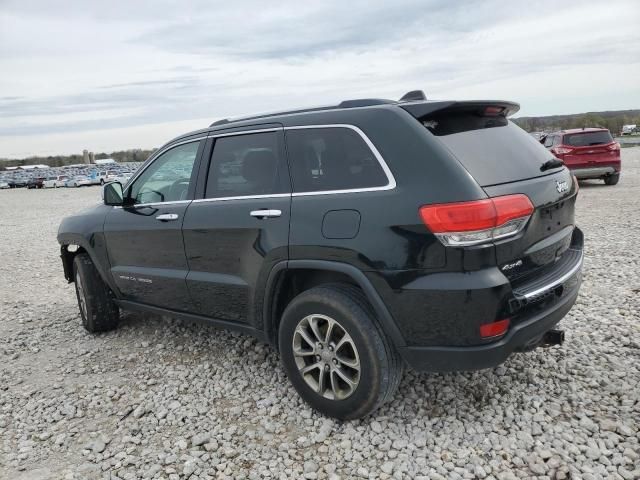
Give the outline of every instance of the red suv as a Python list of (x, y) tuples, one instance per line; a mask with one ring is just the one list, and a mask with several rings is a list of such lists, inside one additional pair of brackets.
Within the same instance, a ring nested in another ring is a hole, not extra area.
[(551, 151), (558, 159), (562, 160), (578, 179), (603, 179), (607, 185), (614, 185), (618, 183), (621, 169), (620, 146), (613, 138), (608, 130), (603, 128), (582, 128), (565, 130), (548, 134), (542, 141), (545, 147)]

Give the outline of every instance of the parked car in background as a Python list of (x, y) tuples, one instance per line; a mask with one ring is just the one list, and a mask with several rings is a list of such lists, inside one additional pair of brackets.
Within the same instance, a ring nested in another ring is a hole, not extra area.
[(28, 177), (18, 176), (14, 178), (12, 182), (10, 182), (10, 187), (13, 188), (22, 188), (26, 186), (27, 186), (28, 181)]
[(603, 179), (606, 185), (614, 185), (618, 183), (621, 169), (620, 145), (614, 140), (608, 129), (602, 128), (584, 128), (580, 129), (571, 129), (550, 133), (543, 140), (543, 145), (567, 166), (578, 179)]
[(116, 181), (117, 181), (124, 185), (131, 178), (132, 174), (133, 173), (127, 172), (122, 172), (113, 180)]
[(92, 180), (87, 176), (85, 175), (77, 175), (65, 182), (65, 187), (74, 187), (89, 186), (93, 184)]
[(69, 175), (58, 175), (56, 176), (48, 177), (43, 183), (43, 188), (53, 188), (64, 187), (66, 183), (69, 179)]
[(635, 124), (630, 124), (628, 125), (623, 125), (621, 134), (624, 135), (631, 135), (637, 132), (638, 130), (637, 125)]
[(545, 136), (545, 133), (541, 131), (537, 131), (533, 132), (528, 133), (534, 138), (539, 141)]
[(0, 183), (0, 189), (9, 189), (10, 187), (8, 182), (3, 180), (1, 180)]
[(27, 188), (30, 189), (38, 189), (43, 188), (43, 183), (45, 179), (44, 177), (31, 177), (27, 182)]
[(102, 184), (117, 180), (120, 173), (119, 171), (115, 170), (109, 170), (100, 174), (100, 184)]

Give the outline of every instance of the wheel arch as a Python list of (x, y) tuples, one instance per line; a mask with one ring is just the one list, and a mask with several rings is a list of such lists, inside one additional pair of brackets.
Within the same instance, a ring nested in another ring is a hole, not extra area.
[[(322, 260), (291, 260), (278, 263), (271, 269), (266, 284), (262, 309), (263, 327), (267, 340), (277, 348), (277, 335), (280, 317), (284, 309), (295, 294), (317, 285), (336, 282), (351, 283), (361, 289), (372, 307), (386, 335), (397, 348), (407, 345), (392, 316), (378, 293), (362, 271), (351, 265), (345, 263)], [(296, 274), (302, 271), (312, 272), (312, 278), (302, 290), (297, 292), (286, 288), (288, 279), (296, 278)]]
[(63, 269), (65, 278), (70, 284), (74, 281), (73, 263), (74, 259), (78, 254), (83, 253), (88, 254), (100, 276), (113, 292), (117, 292), (110, 276), (105, 272), (104, 267), (96, 251), (87, 239), (81, 235), (65, 233), (58, 235), (58, 240), (60, 244), (61, 259), (63, 264)]

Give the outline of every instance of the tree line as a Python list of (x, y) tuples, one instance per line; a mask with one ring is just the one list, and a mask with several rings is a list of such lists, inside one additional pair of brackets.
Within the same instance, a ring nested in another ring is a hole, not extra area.
[(528, 132), (541, 131), (549, 132), (566, 129), (589, 127), (600, 127), (609, 129), (614, 136), (621, 134), (623, 125), (635, 124), (640, 126), (640, 110), (623, 110), (619, 111), (589, 112), (580, 114), (547, 116), (539, 117), (524, 117), (514, 118), (513, 121)]
[[(84, 164), (83, 154), (73, 154), (71, 155), (37, 156), (33, 156), (21, 159), (4, 159), (0, 158), (0, 169), (4, 167), (30, 165), (40, 164), (47, 165), (51, 167), (57, 167), (75, 164)], [(148, 158), (155, 149), (150, 150), (136, 149), (117, 151), (109, 153), (96, 153), (94, 158), (97, 160), (111, 158), (118, 162), (142, 162)]]

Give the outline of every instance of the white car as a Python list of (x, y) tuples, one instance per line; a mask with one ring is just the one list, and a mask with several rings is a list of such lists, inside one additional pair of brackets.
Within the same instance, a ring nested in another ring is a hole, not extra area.
[(73, 177), (74, 178), (68, 180), (65, 185), (67, 187), (77, 187), (93, 185), (93, 183), (91, 179), (85, 175), (77, 175)]
[(64, 187), (66, 183), (69, 179), (69, 175), (57, 175), (59, 176), (48, 177), (43, 183), (43, 188), (53, 188)]
[(3, 181), (0, 181), (0, 189), (9, 189), (10, 187), (10, 186), (7, 182)]
[(97, 175), (100, 180), (100, 184), (108, 183), (109, 182), (118, 180), (119, 173), (113, 170), (109, 170), (105, 172), (101, 172)]
[(124, 186), (131, 177), (132, 173), (127, 172), (123, 172), (113, 179), (112, 180), (120, 182), (123, 186)]

